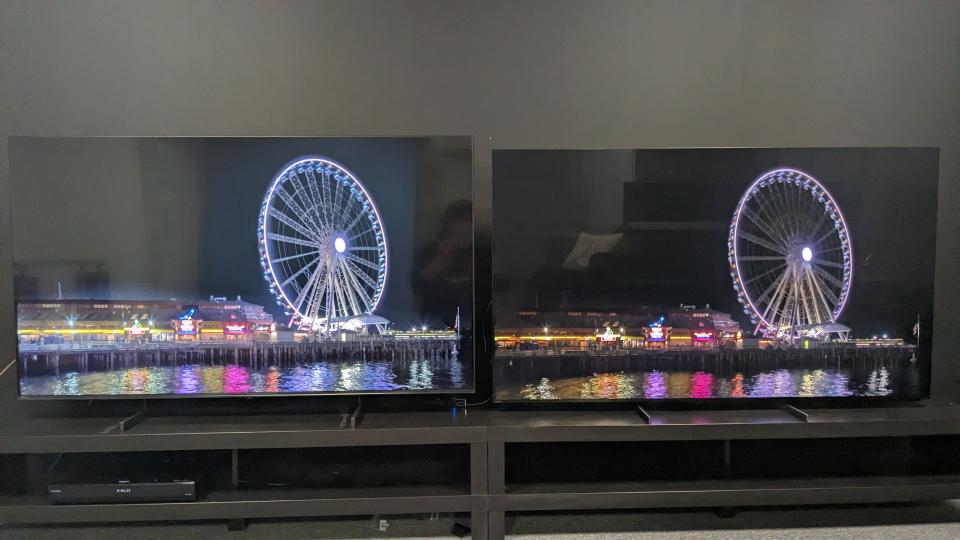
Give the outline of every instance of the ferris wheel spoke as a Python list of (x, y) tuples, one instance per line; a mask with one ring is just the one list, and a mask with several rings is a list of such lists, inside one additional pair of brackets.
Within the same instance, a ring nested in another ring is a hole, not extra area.
[(820, 265), (842, 269), (845, 269), (845, 265), (841, 263), (836, 262), (818, 258), (812, 261), (812, 264), (816, 265)]
[(320, 260), (320, 257), (316, 257), (314, 260), (303, 266), (299, 270), (288, 277), (285, 281), (280, 284), (281, 288), (286, 287), (290, 283), (309, 270), (313, 263)]
[(320, 312), (326, 308), (325, 298), (329, 291), (330, 269), (328, 264), (321, 264), (318, 268), (318, 272), (319, 276), (314, 283), (312, 292), (307, 296), (307, 306), (304, 312), (312, 318), (319, 318)]
[[(341, 281), (337, 275), (336, 268), (334, 270), (333, 279), (335, 295), (336, 300), (334, 310), (334, 318), (339, 318), (349, 316), (349, 313), (347, 309), (347, 301)], [(336, 304), (339, 304), (339, 309), (337, 309)]]
[(321, 247), (317, 242), (289, 236), (274, 232), (269, 232), (265, 234), (267, 238), (274, 241), (300, 245), (316, 249)]
[(381, 269), (380, 265), (351, 253), (347, 257), (349, 260), (366, 267), (374, 271), (379, 272)]
[(739, 230), (737, 233), (738, 237), (742, 238), (755, 244), (764, 247), (773, 252), (786, 256), (786, 250), (780, 246), (743, 230)]
[(359, 314), (356, 308), (356, 298), (350, 285), (345, 266), (339, 261), (335, 268), (335, 274), (337, 277), (337, 282), (340, 287), (343, 300), (342, 309), (344, 316), (355, 316)]
[(779, 211), (775, 200), (771, 199), (766, 190), (759, 190), (754, 195), (758, 209), (758, 213), (766, 217), (767, 221), (773, 224), (768, 234), (772, 235), (777, 234), (783, 244), (786, 245), (790, 237), (790, 233), (785, 225), (782, 214), (776, 213)]
[(768, 321), (774, 321), (779, 318), (780, 312), (780, 305), (784, 296), (785, 291), (788, 287), (788, 272), (782, 275), (780, 279), (776, 283), (776, 288), (770, 301), (764, 311), (762, 318)]
[(745, 280), (744, 281), (745, 284), (749, 284), (770, 274), (777, 272), (783, 272), (781, 271), (787, 267), (785, 263), (776, 266), (752, 277)]
[(357, 206), (359, 203), (353, 195), (349, 191), (346, 195), (346, 200), (343, 208), (342, 208), (337, 222), (339, 230), (349, 230), (350, 226), (342, 225), (348, 218), (350, 220), (355, 207), (360, 215), (364, 214), (362, 208)]
[(321, 224), (322, 224), (329, 228), (329, 221), (325, 213), (326, 206), (317, 184), (316, 172), (313, 166), (306, 168), (307, 182), (313, 202), (312, 208)]
[(741, 256), (739, 260), (746, 261), (784, 261), (786, 260), (784, 256), (759, 256), (752, 255), (748, 256)]
[(764, 303), (771, 293), (774, 293), (774, 291), (778, 291), (781, 286), (783, 282), (786, 278), (787, 272), (784, 272), (769, 285), (757, 298), (755, 304), (760, 305), (764, 304)]
[[(326, 229), (323, 221), (317, 213), (316, 209), (319, 203), (309, 194), (304, 186), (298, 173), (292, 173), (290, 179), (290, 183), (294, 189), (294, 194), (291, 195), (291, 199), (299, 199), (300, 203), (299, 205), (303, 211), (300, 215), (307, 219), (320, 231)], [(309, 174), (310, 168), (305, 166), (305, 174)]]
[(815, 304), (812, 304), (813, 300), (813, 294), (812, 287), (806, 278), (808, 277), (802, 273), (797, 283), (797, 286), (805, 319), (805, 324), (810, 324), (819, 321), (819, 315), (816, 311)]
[(749, 220), (756, 225), (758, 229), (766, 234), (776, 243), (783, 246), (786, 250), (787, 243), (786, 238), (781, 235), (778, 235), (774, 226), (763, 219), (762, 217), (747, 206), (743, 206), (742, 211)]
[(811, 266), (811, 267), (815, 273), (841, 290), (843, 286), (843, 282), (838, 278), (829, 272), (822, 268), (818, 266)]
[(286, 261), (321, 254), (320, 250), (314, 250), (312, 251), (307, 251), (300, 253), (290, 255), (270, 260), (275, 264), (277, 263), (286, 262)]
[(360, 268), (352, 261), (348, 259), (347, 263), (358, 278), (362, 280), (366, 286), (373, 290), (377, 290), (377, 282), (372, 278), (364, 271)]
[(313, 226), (319, 231), (323, 231), (323, 228), (313, 221), (313, 216), (296, 201), (293, 196), (288, 192), (281, 185), (274, 191), (284, 204), (295, 213), (310, 221)]
[(319, 237), (317, 233), (308, 229), (275, 207), (270, 207), (268, 211), (268, 215), (281, 222), (308, 239), (319, 243)]
[(826, 293), (830, 293), (831, 298), (835, 301), (838, 299), (830, 292), (828, 287), (822, 281), (818, 276), (816, 276), (811, 268), (807, 266), (806, 270), (808, 278), (813, 285), (816, 292), (816, 297), (819, 301), (818, 306), (823, 309), (824, 314), (821, 320), (829, 321), (832, 322), (833, 317), (832, 313), (833, 309), (828, 302), (827, 299)]
[(372, 282), (368, 275), (357, 268), (354, 268), (349, 261), (345, 261), (344, 267), (352, 283), (354, 289), (361, 297), (364, 303), (364, 307), (363, 311), (365, 312), (373, 307), (373, 300), (367, 293), (365, 289), (360, 283), (361, 278), (367, 278), (363, 281), (374, 290), (376, 289), (376, 284)]
[[(305, 316), (311, 317), (315, 315), (312, 308), (312, 300), (314, 295), (310, 292), (323, 284), (324, 281), (325, 267), (322, 262), (317, 265), (316, 271), (311, 275), (306, 284), (299, 292), (297, 297), (292, 304), (295, 309), (300, 313)], [(307, 302), (306, 309), (301, 309), (305, 300), (310, 298), (311, 302)]]
[[(361, 219), (367, 215), (363, 211), (359, 211), (349, 224), (348, 224), (341, 230), (348, 231), (352, 231), (355, 226), (359, 223)], [(356, 237), (351, 237), (350, 240), (352, 240)]]

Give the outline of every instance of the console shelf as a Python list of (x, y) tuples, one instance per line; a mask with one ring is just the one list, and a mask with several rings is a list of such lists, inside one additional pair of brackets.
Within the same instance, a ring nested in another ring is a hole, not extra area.
[[(197, 502), (53, 506), (48, 503), (36, 477), (29, 489), (6, 489), (0, 500), (0, 522), (45, 523), (215, 519), (236, 521), (254, 518), (444, 512), (470, 513), (473, 538), (503, 538), (506, 512), (556, 510), (689, 507), (739, 507), (776, 505), (901, 502), (939, 500), (960, 496), (960, 406), (909, 406), (853, 409), (792, 409), (635, 411), (631, 410), (511, 410), (423, 412), (368, 412), (357, 427), (345, 426), (339, 414), (166, 417), (146, 417), (126, 431), (116, 429), (121, 418), (42, 418), (0, 422), (0, 454), (10, 471), (29, 470), (22, 465), (65, 453), (192, 452), (211, 456), (221, 473)], [(295, 456), (306, 451), (305, 463), (326, 463), (329, 458), (361, 463), (374, 477), (395, 467), (394, 459), (413, 470), (440, 455), (442, 481), (417, 478), (423, 485), (407, 485), (412, 479), (353, 487), (253, 487), (238, 471), (256, 471), (263, 455)], [(578, 461), (585, 452), (600, 457), (585, 470)], [(377, 464), (353, 457), (356, 451), (381, 456)]]
[(827, 478), (788, 480), (739, 480), (672, 482), (631, 482), (522, 484), (509, 487), (503, 495), (491, 495), (490, 509), (494, 511), (525, 511), (582, 509), (717, 507), (735, 507), (808, 504), (881, 503), (904, 501), (943, 500), (960, 495), (960, 475), (953, 476), (869, 477)]
[(0, 496), (0, 521), (11, 523), (62, 523), (173, 520), (199, 520), (269, 518), (365, 514), (373, 511), (384, 514), (447, 512), (468, 512), (484, 510), (485, 502), (481, 496), (472, 495), (466, 490), (459, 490), (443, 486), (416, 486), (408, 487), (345, 489), (292, 489), (276, 488), (260, 490), (232, 489), (212, 490), (197, 502), (57, 505), (50, 505), (44, 496)]

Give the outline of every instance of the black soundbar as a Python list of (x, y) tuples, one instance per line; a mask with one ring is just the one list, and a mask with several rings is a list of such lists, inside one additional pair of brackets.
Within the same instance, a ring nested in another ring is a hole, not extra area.
[(175, 480), (173, 481), (139, 482), (90, 483), (60, 484), (51, 484), (48, 488), (49, 501), (53, 504), (90, 504), (140, 502), (188, 502), (197, 500), (196, 489), (196, 482), (192, 480)]

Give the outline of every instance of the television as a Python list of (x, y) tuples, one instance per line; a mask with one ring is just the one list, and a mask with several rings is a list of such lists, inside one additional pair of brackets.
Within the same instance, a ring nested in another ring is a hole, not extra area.
[(10, 138), (12, 228), (19, 390), (23, 398), (114, 398), (364, 394), (471, 393), (474, 386), (473, 314), (472, 140), (468, 137), (176, 137)]
[(493, 156), (493, 229), (494, 371), (495, 399), (500, 402), (681, 401), (766, 399), (853, 400), (917, 400), (929, 397), (939, 150), (932, 148), (720, 148), (714, 149), (564, 150), (495, 150)]

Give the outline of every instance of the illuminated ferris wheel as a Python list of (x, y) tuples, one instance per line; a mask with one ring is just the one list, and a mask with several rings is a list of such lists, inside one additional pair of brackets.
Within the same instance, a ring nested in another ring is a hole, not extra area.
[(728, 240), (728, 258), (735, 291), (758, 334), (781, 339), (825, 332), (840, 317), (849, 296), (853, 273), (853, 259), (850, 235), (840, 208), (826, 188), (810, 175), (793, 169), (776, 169), (761, 176), (752, 183), (740, 200), (734, 213)]
[(304, 156), (286, 165), (274, 178), (267, 190), (261, 206), (258, 231), (261, 264), (271, 291), (288, 316), (300, 327), (329, 333), (345, 321), (374, 311), (382, 295), (387, 272), (387, 245), (383, 226), (374, 202), (358, 179), (343, 166), (320, 156)]

